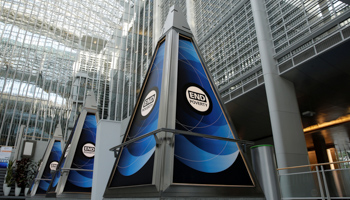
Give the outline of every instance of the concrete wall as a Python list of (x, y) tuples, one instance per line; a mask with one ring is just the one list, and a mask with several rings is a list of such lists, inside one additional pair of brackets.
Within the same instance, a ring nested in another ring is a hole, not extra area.
[[(34, 141), (36, 142), (35, 146), (34, 155), (32, 159), (36, 162), (40, 161), (42, 159), (46, 149), (49, 141)], [(20, 143), (19, 148), (17, 160), (21, 160), (21, 156), (23, 149), (23, 145), (24, 141), (27, 141), (24, 138), (21, 142), (21, 145)], [(14, 160), (15, 158), (14, 159), (16, 149), (13, 149), (12, 152), (11, 159)], [(33, 140), (28, 140), (31, 141)]]

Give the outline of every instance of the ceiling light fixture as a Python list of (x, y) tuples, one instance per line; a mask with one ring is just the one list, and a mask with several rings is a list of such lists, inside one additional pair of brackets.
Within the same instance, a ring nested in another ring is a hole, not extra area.
[(350, 113), (349, 115), (343, 116), (331, 121), (327, 122), (325, 122), (310, 126), (303, 129), (304, 133), (315, 132), (315, 131), (319, 131), (323, 129), (338, 125), (348, 122), (350, 122)]

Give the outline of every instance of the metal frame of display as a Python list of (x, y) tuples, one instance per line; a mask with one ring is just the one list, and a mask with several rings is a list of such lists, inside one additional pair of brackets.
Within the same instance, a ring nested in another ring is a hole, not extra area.
[[(47, 147), (46, 151), (44, 155), (37, 174), (36, 178), (34, 180), (33, 189), (32, 187), (30, 195), (32, 196), (36, 195), (37, 189), (40, 183), (40, 181), (50, 181), (53, 179), (43, 179), (42, 176), (45, 170), (45, 168), (47, 164), (48, 159), (51, 153), (53, 146), (56, 141), (59, 141), (61, 144), (61, 149), (62, 151), (65, 145), (62, 137), (62, 133), (61, 124), (58, 124), (55, 131), (53, 138), (50, 141)], [(43, 195), (45, 195), (44, 193)]]
[[(58, 169), (61, 173), (55, 192), (48, 192), (46, 197), (67, 197), (86, 198), (90, 198), (91, 194), (90, 192), (64, 192), (65, 187), (70, 171), (91, 171), (93, 170), (83, 169), (71, 168), (74, 157), (76, 150), (81, 134), (85, 120), (88, 114), (94, 114), (96, 117), (96, 124), (99, 120), (98, 110), (97, 109), (97, 105), (93, 91), (89, 91), (87, 96), (85, 105), (83, 107), (75, 128), (73, 135), (71, 142), (65, 145), (71, 145), (68, 153), (65, 160), (63, 167)], [(63, 157), (66, 152), (66, 147), (62, 155)]]

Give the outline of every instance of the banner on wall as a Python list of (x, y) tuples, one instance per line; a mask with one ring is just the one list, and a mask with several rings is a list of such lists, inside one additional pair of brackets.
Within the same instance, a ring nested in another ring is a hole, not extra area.
[(0, 168), (7, 168), (8, 161), (9, 161), (11, 156), (12, 150), (13, 148), (9, 146), (2, 146), (0, 149)]
[(9, 160), (11, 156), (12, 150), (13, 148), (9, 146), (2, 146), (0, 149), (0, 160)]

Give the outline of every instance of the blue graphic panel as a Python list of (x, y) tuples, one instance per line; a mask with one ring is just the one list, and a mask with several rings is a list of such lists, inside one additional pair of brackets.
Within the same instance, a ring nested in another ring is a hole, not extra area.
[[(58, 165), (58, 163), (60, 159), (62, 154), (61, 141), (55, 141), (52, 148), (43, 173), (41, 179), (50, 179), (48, 180), (41, 180), (37, 189), (36, 194), (45, 194), (47, 191), (51, 182), (52, 177), (51, 170), (52, 169), (53, 169), (54, 165)], [(56, 181), (55, 186), (57, 183)]]
[(7, 168), (8, 164), (8, 162), (2, 162), (1, 160), (0, 164), (0, 168)]
[(59, 161), (59, 163), (57, 167), (57, 171), (54, 173), (53, 178), (51, 182), (47, 193), (54, 193), (60, 177), (61, 176), (61, 172), (60, 169), (63, 168), (65, 161), (67, 155), (70, 149), (71, 142), (74, 135), (77, 124), (80, 117), (80, 114), (75, 122), (73, 129), (66, 144), (63, 152)]
[[(160, 95), (162, 79), (164, 56), (165, 42), (163, 41), (160, 45), (157, 52), (150, 70), (148, 78), (145, 81), (146, 84), (140, 98), (133, 116), (131, 120), (131, 124), (124, 139), (124, 142), (137, 137), (141, 136), (157, 129), (158, 125)], [(112, 175), (110, 187), (133, 185), (149, 184), (152, 182), (153, 162), (155, 148), (156, 142), (153, 136), (150, 136), (129, 145), (123, 148), (114, 168), (114, 172)]]
[[(176, 129), (195, 132), (205, 134), (227, 138), (234, 138), (232, 131), (212, 87), (198, 55), (195, 47), (190, 39), (180, 37), (179, 43), (178, 74), (179, 72), (177, 95)], [(180, 135), (176, 135), (175, 138), (174, 182), (181, 183), (221, 184), (236, 184), (226, 180), (231, 176), (232, 166), (237, 162), (241, 163), (243, 167), (243, 173), (248, 180), (246, 183), (251, 184), (251, 180), (240, 154), (236, 143), (219, 140), (208, 139), (199, 137)]]
[[(94, 158), (95, 151), (96, 133), (97, 123), (95, 114), (88, 113), (85, 119), (84, 123), (77, 146), (71, 167), (73, 169), (78, 169), (93, 170)], [(66, 184), (64, 190), (66, 192), (91, 192), (93, 173), (93, 171), (80, 171), (70, 170)]]

